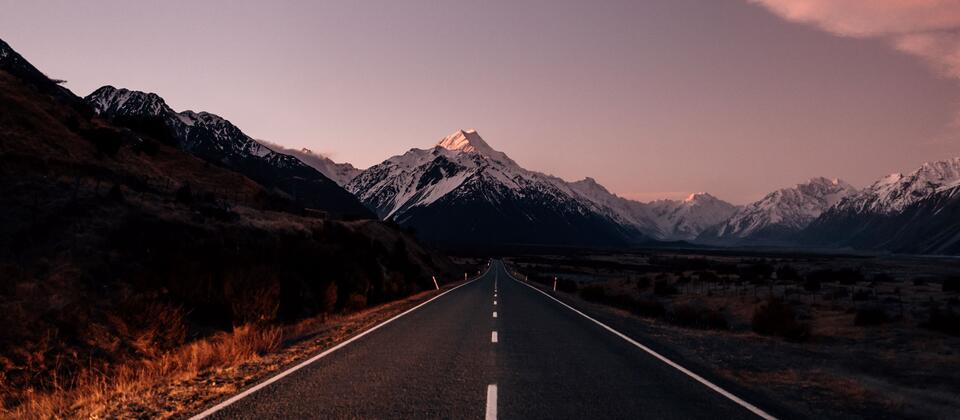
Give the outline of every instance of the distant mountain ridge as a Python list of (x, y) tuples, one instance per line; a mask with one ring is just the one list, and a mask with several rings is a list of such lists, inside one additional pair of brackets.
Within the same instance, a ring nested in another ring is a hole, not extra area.
[(792, 235), (800, 231), (823, 213), (846, 197), (856, 192), (855, 188), (842, 180), (819, 177), (793, 187), (780, 189), (769, 194), (760, 200), (740, 208), (726, 221), (703, 231), (698, 237), (699, 241), (715, 243), (759, 242), (781, 242), (788, 241)]
[(278, 189), (306, 207), (322, 210), (336, 216), (370, 218), (371, 214), (358, 200), (320, 172), (293, 156), (277, 152), (248, 136), (226, 119), (210, 113), (189, 111), (177, 112), (171, 109), (159, 95), (104, 86), (87, 96), (84, 101), (92, 107), (96, 113), (118, 124), (159, 137), (200, 158), (239, 172), (268, 187)]
[(926, 163), (907, 175), (896, 173), (881, 178), (855, 195), (849, 196), (825, 212), (799, 235), (800, 243), (823, 247), (847, 247), (911, 253), (932, 253), (955, 254), (960, 252), (960, 157), (946, 160)]

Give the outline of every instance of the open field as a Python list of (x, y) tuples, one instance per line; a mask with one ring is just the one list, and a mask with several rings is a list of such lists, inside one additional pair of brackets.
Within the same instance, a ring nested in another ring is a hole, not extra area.
[(717, 375), (783, 401), (798, 412), (817, 417), (881, 417), (956, 418), (960, 413), (960, 376), (956, 371), (960, 356), (960, 259), (925, 257), (803, 254), (782, 252), (682, 251), (652, 251), (632, 253), (583, 253), (567, 255), (531, 255), (514, 257), (509, 261), (519, 275), (550, 290), (555, 279), (559, 295), (593, 311), (631, 322), (649, 339), (678, 352), (681, 357), (713, 371)]

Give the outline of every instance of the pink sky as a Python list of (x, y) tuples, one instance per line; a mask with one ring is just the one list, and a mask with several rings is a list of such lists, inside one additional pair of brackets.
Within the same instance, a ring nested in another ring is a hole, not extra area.
[(68, 80), (67, 86), (82, 96), (105, 84), (159, 93), (176, 109), (206, 110), (228, 118), (250, 135), (289, 147), (306, 147), (364, 168), (413, 147), (427, 147), (457, 128), (476, 128), (490, 144), (526, 167), (572, 180), (591, 176), (618, 194), (641, 199), (678, 198), (703, 190), (734, 203), (744, 203), (815, 176), (840, 177), (860, 187), (889, 172), (910, 170), (924, 161), (960, 156), (957, 117), (960, 113), (960, 2), (939, 0), (822, 0), (494, 1), (190, 2), (66, 1), (58, 2), (1, 0), (0, 36), (50, 76)]

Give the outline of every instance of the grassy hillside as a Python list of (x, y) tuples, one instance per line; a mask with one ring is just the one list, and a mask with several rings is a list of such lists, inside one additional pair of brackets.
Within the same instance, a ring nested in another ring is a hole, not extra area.
[(67, 96), (50, 94), (36, 85), (0, 70), (0, 223), (0, 325), (0, 391), (3, 406), (10, 410), (36, 392), (67, 388), (82, 371), (102, 370), (169, 352), (192, 341), (245, 326), (288, 323), (319, 314), (351, 311), (433, 287), (429, 276), (452, 280), (462, 276), (448, 260), (423, 248), (403, 232), (376, 221), (333, 221), (297, 208), (283, 193), (268, 190), (242, 175), (205, 163), (159, 141), (105, 123)]

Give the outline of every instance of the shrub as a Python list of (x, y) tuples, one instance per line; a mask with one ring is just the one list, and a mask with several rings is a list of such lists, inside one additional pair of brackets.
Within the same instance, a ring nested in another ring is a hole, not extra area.
[(582, 298), (588, 301), (600, 302), (606, 299), (606, 290), (602, 286), (598, 285), (589, 285), (579, 290), (579, 293)]
[(822, 286), (821, 281), (817, 278), (812, 276), (808, 276), (804, 281), (803, 286), (804, 290), (811, 292), (816, 292), (821, 290)]
[(649, 278), (644, 276), (637, 279), (636, 284), (637, 289), (642, 292), (646, 290), (650, 287), (651, 283), (650, 279)]
[(857, 309), (854, 321), (854, 325), (859, 326), (871, 326), (884, 324), (889, 321), (889, 316), (881, 306), (871, 305), (869, 306), (865, 306)]
[(567, 279), (559, 279), (557, 283), (557, 290), (562, 292), (571, 293), (576, 293), (578, 289), (578, 285), (576, 281)]
[(725, 330), (729, 329), (729, 324), (722, 312), (701, 305), (687, 304), (678, 304), (673, 307), (671, 319), (676, 324), (686, 327), (709, 329), (716, 329)]
[(945, 292), (960, 292), (960, 277), (952, 277), (944, 279), (942, 286), (942, 290)]
[(795, 281), (800, 279), (800, 275), (796, 269), (789, 265), (783, 265), (776, 270), (776, 275), (778, 280), (785, 281)]
[(349, 311), (355, 311), (360, 310), (365, 308), (367, 304), (367, 298), (365, 295), (358, 293), (350, 294), (347, 300), (345, 309)]
[(871, 290), (865, 289), (856, 289), (852, 295), (852, 300), (857, 301), (869, 300), (872, 296)]
[(675, 286), (665, 279), (659, 279), (654, 284), (654, 294), (661, 296), (667, 296), (676, 294), (677, 290)]
[(892, 276), (888, 274), (884, 273), (878, 273), (873, 276), (872, 281), (876, 283), (890, 283), (895, 281), (896, 279)]
[(666, 311), (663, 305), (658, 300), (652, 299), (641, 299), (636, 301), (633, 309), (636, 314), (640, 316), (653, 318), (657, 318), (665, 315)]
[(838, 270), (826, 269), (816, 270), (808, 273), (807, 278), (810, 279), (814, 279), (823, 283), (836, 282), (845, 285), (851, 285), (866, 280), (859, 269), (848, 268), (836, 269)]
[(922, 327), (949, 334), (960, 336), (960, 314), (948, 308), (942, 308), (938, 306), (930, 307), (928, 320), (921, 324)]
[(752, 329), (759, 334), (783, 337), (783, 338), (794, 341), (801, 341), (807, 339), (810, 334), (810, 328), (808, 324), (799, 321), (793, 307), (779, 299), (773, 298), (758, 306), (755, 310), (752, 319)]

